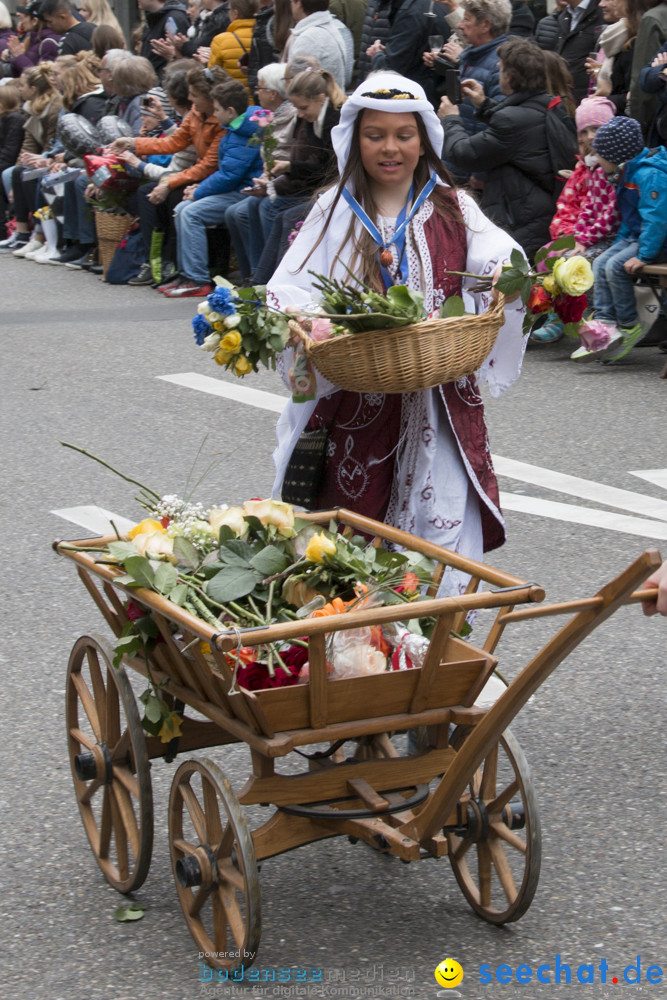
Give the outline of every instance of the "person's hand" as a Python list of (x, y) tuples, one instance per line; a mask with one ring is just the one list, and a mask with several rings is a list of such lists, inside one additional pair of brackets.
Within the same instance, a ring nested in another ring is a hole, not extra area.
[(272, 175), (276, 177), (282, 174), (290, 173), (290, 161), (275, 161), (272, 170)]
[(603, 64), (596, 60), (591, 57), (588, 57), (585, 62), (585, 69), (589, 76), (596, 77), (599, 73), (601, 69)]
[[(498, 265), (494, 271), (492, 277), (492, 286), (491, 297), (492, 301), (496, 302), (499, 296), (499, 292), (495, 285), (502, 273), (502, 265)], [(505, 304), (511, 303), (517, 300), (521, 294), (520, 290), (513, 293), (505, 293)]]
[(183, 200), (193, 200), (194, 194), (199, 184), (192, 184), (185, 187), (183, 194)]
[(119, 137), (112, 142), (108, 148), (108, 153), (112, 155), (116, 155), (119, 153), (129, 149), (134, 149), (135, 141), (134, 137)]
[(147, 136), (152, 130), (157, 129), (160, 123), (158, 119), (151, 115), (142, 114), (142, 123), (140, 129), (140, 136)]
[(180, 32), (175, 35), (170, 35), (169, 37), (174, 47), (180, 56), (183, 46), (188, 39), (186, 34)]
[(151, 40), (151, 46), (152, 52), (166, 60), (167, 62), (172, 61), (176, 58), (177, 50), (173, 40), (175, 36), (171, 35), (167, 38), (155, 39)]
[(625, 271), (629, 274), (633, 274), (640, 270), (645, 266), (645, 262), (636, 257), (632, 257), (625, 262), (623, 266)]
[(446, 96), (442, 96), (437, 112), (438, 117), (442, 120), (447, 117), (452, 115), (459, 116), (459, 111), (458, 107), (450, 102)]
[(158, 124), (165, 119), (165, 113), (161, 102), (155, 95), (151, 94), (152, 95), (144, 95), (146, 102), (140, 109), (142, 116), (149, 116), (155, 118)]
[(89, 183), (84, 191), (84, 195), (86, 198), (98, 200), (102, 197), (102, 190), (92, 183)]
[(650, 589), (658, 587), (658, 594), (655, 601), (642, 601), (642, 609), (644, 614), (648, 616), (658, 613), (667, 617), (667, 560), (665, 560), (661, 566), (647, 579), (643, 585), (642, 589)]
[(659, 52), (651, 63), (651, 67), (654, 67), (667, 64), (667, 52)]
[(135, 154), (128, 150), (126, 150), (118, 154), (117, 158), (122, 162), (128, 165), (128, 166), (136, 168), (142, 163), (141, 159)]
[(10, 53), (12, 58), (16, 58), (20, 55), (24, 54), (25, 50), (23, 44), (16, 35), (11, 35), (7, 40), (7, 48)]
[(579, 255), (583, 253), (585, 249), (582, 245), (577, 242), (576, 241), (574, 247), (567, 251), (564, 255), (569, 257)]
[(428, 67), (432, 67), (434, 64), (437, 57), (437, 53), (433, 53), (431, 50), (423, 52), (422, 57), (423, 63)]
[(158, 205), (165, 202), (170, 192), (170, 188), (168, 182), (164, 182), (160, 181), (152, 191), (147, 196), (149, 201), (153, 204)]
[(475, 80), (471, 79), (466, 79), (461, 81), (461, 91), (462, 97), (467, 97), (475, 108), (479, 108), (483, 103), (486, 97), (482, 84)]
[(442, 55), (453, 63), (458, 63), (460, 54), (463, 50), (463, 47), (457, 42), (450, 39), (443, 47), (441, 51)]
[(379, 39), (376, 39), (371, 46), (367, 47), (366, 53), (367, 57), (371, 59), (379, 52), (385, 51), (385, 47)]
[(207, 67), (210, 58), (211, 52), (211, 48), (204, 46), (200, 46), (197, 50), (193, 57), (195, 59)]

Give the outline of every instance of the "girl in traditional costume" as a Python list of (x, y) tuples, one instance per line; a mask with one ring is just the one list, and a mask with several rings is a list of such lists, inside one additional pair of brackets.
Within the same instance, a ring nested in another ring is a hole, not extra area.
[[(483, 215), (471, 197), (455, 188), (438, 155), (443, 145), (442, 126), (419, 84), (393, 73), (378, 73), (364, 81), (343, 105), (340, 123), (331, 134), (339, 166), (340, 182), (320, 196), (268, 286), (269, 301), (279, 308), (293, 311), (314, 306), (311, 271), (351, 283), (350, 271), (380, 293), (393, 284), (404, 284), (423, 293), (426, 310), (437, 309), (448, 296), (462, 295), (468, 312), (480, 312), (489, 307), (491, 292), (469, 292), (456, 270), (495, 277), (517, 244)], [(312, 509), (341, 506), (392, 525), (476, 560), (504, 542), (505, 534), (482, 403), (474, 375), (428, 390), (397, 395), (341, 391), (316, 372), (317, 387), (314, 400), (288, 403), (278, 422), (274, 494), (280, 492), (288, 461), (303, 430), (328, 427), (327, 465)], [(478, 373), (497, 397), (519, 376), (524, 350), (521, 302), (506, 305), (506, 318), (493, 350)], [(458, 573), (446, 574), (439, 594), (460, 592), (467, 579)], [(287, 383), (294, 350), (289, 346), (278, 361)]]

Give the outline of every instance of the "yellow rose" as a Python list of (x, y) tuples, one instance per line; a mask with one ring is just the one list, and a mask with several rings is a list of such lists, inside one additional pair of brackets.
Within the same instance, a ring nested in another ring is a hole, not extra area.
[(166, 530), (160, 522), (150, 518), (146, 518), (132, 528), (128, 533), (128, 538), (133, 541), (139, 534), (166, 533)]
[[(228, 332), (222, 337), (220, 346), (223, 349), (233, 354), (237, 354), (240, 351), (242, 338), (240, 334), (236, 331), (233, 330)], [(221, 323), (221, 329), (225, 329), (224, 323)]]
[(133, 538), (133, 542), (139, 553), (139, 554), (151, 559), (165, 560), (170, 562), (175, 565), (178, 561), (173, 552), (174, 539), (165, 535), (163, 528), (159, 531), (155, 531), (148, 533), (140, 533)]
[(231, 361), (233, 357), (228, 351), (224, 350), (220, 347), (218, 347), (213, 356), (216, 363), (221, 366), (228, 365)]
[(321, 532), (312, 536), (305, 551), (304, 556), (307, 561), (319, 563), (323, 563), (325, 555), (334, 555), (336, 552), (336, 543)]
[(279, 535), (287, 538), (293, 537), (295, 533), (293, 529), (294, 521), (294, 511), (292, 506), (281, 501), (267, 499), (265, 500), (248, 500), (244, 505), (245, 515), (257, 517), (264, 526), (272, 525), (276, 527)]
[(237, 506), (224, 509), (213, 508), (209, 514), (209, 522), (213, 530), (217, 533), (223, 525), (229, 526), (237, 537), (241, 537), (247, 531), (247, 525), (244, 519), (244, 512), (243, 508)]
[(224, 323), (220, 321), (213, 323), (213, 329), (221, 334), (225, 329)]
[(233, 366), (233, 371), (235, 375), (241, 377), (251, 372), (253, 369), (252, 365), (244, 355), (240, 355), (235, 358)]
[(542, 284), (544, 289), (548, 294), (552, 295), (557, 292), (557, 286), (553, 276), (549, 274), (544, 279)]
[(552, 275), (559, 289), (567, 295), (580, 296), (592, 287), (594, 281), (592, 268), (588, 260), (580, 256), (575, 256), (568, 258), (559, 258), (553, 268)]

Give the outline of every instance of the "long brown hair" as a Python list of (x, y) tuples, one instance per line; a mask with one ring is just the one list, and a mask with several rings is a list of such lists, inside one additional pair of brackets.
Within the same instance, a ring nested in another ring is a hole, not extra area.
[(54, 99), (60, 99), (57, 91), (53, 85), (51, 74), (54, 63), (48, 62), (43, 62), (26, 70), (23, 76), (27, 85), (36, 89), (36, 95), (30, 99), (31, 114), (40, 115)]
[[(455, 182), (432, 147), (422, 115), (414, 114), (423, 151), (414, 172), (414, 188), (417, 195), (427, 183), (433, 173), (448, 186), (436, 185), (428, 199), (433, 205), (435, 212), (445, 219), (462, 224), (463, 220), (455, 189)], [(343, 190), (350, 182), (356, 199), (372, 220), (377, 217), (379, 213), (361, 157), (360, 142), (360, 133), (363, 110), (355, 118), (349, 152), (345, 167), (338, 183), (337, 191), (319, 237), (308, 256), (298, 270), (303, 268), (312, 253), (322, 240), (331, 222)], [(354, 273), (359, 275), (362, 282), (382, 293), (383, 288), (377, 257), (378, 245), (364, 227), (356, 225), (356, 216), (351, 212), (350, 222), (340, 247), (351, 245), (352, 253), (348, 266)], [(335, 257), (331, 264), (331, 274), (334, 268)]]

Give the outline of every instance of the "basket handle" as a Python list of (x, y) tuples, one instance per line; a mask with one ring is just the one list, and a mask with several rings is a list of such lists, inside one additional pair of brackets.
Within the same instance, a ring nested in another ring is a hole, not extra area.
[(304, 345), (307, 352), (314, 343), (314, 342), (310, 336), (297, 320), (291, 318), (288, 322), (288, 326), (293, 335), (300, 339)]

